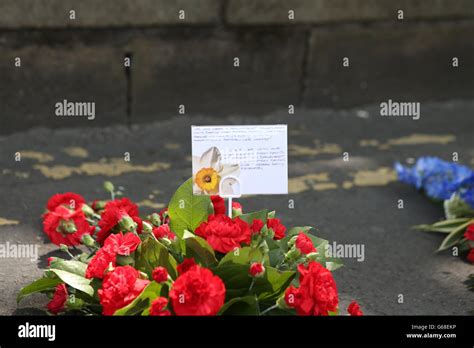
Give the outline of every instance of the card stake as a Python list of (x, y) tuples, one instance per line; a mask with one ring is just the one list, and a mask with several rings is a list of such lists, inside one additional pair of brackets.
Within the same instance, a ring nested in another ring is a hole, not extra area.
[(243, 125), (241, 126), (191, 126), (192, 144), (192, 160), (193, 194), (198, 195), (219, 195), (224, 198), (228, 198), (229, 206), (229, 216), (232, 216), (232, 199), (244, 195), (269, 194), (288, 194), (288, 162), (287, 139), (287, 125)]

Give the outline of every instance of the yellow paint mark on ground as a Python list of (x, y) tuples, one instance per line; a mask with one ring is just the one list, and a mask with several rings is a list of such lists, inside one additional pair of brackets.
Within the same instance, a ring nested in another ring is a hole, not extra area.
[(135, 203), (140, 207), (148, 207), (154, 209), (161, 209), (165, 207), (165, 205), (164, 203), (160, 203), (154, 202), (148, 199)]
[(318, 191), (328, 190), (333, 189), (337, 189), (338, 187), (339, 186), (335, 183), (329, 182), (327, 183), (316, 183), (312, 185), (313, 190)]
[(349, 189), (353, 187), (355, 185), (352, 182), (348, 181), (344, 181), (342, 185), (343, 188), (345, 189)]
[(87, 156), (89, 155), (87, 150), (81, 147), (67, 147), (63, 149), (63, 152), (72, 157), (85, 158), (89, 157)]
[(146, 173), (169, 169), (171, 164), (167, 163), (157, 162), (147, 165), (134, 165), (129, 162), (124, 161), (122, 158), (112, 158), (108, 160), (102, 159), (98, 162), (86, 162), (77, 167), (62, 165), (49, 166), (43, 165), (35, 165), (34, 168), (40, 171), (44, 176), (52, 179), (59, 180), (69, 177), (74, 174), (91, 176), (100, 175), (111, 177), (133, 172), (144, 172)]
[(44, 163), (49, 162), (54, 160), (54, 158), (52, 155), (45, 153), (42, 152), (25, 150), (26, 151), (19, 151), (20, 154), (22, 159), (24, 158), (31, 159), (35, 160), (41, 163)]
[(181, 146), (180, 144), (176, 143), (167, 143), (163, 146), (167, 149), (170, 150), (175, 150), (180, 148)]
[(0, 217), (0, 226), (7, 225), (15, 225), (19, 224), (19, 221), (15, 220), (11, 220), (4, 218)]
[(380, 144), (378, 140), (374, 139), (362, 139), (364, 140), (360, 140), (359, 145), (362, 147), (375, 147), (379, 145)]
[(376, 147), (380, 150), (386, 150), (393, 146), (406, 146), (415, 145), (436, 144), (445, 145), (456, 140), (456, 136), (452, 135), (445, 135), (423, 134), (413, 134), (403, 137), (390, 139), (384, 143), (380, 143), (377, 139), (366, 139), (360, 140), (359, 145), (362, 147)]
[(438, 144), (445, 145), (456, 140), (456, 136), (452, 135), (444, 135), (422, 134), (413, 134), (408, 136), (392, 139), (391, 139), (386, 143), (390, 146), (411, 145), (434, 144)]
[(324, 183), (329, 184), (329, 174), (325, 172), (320, 173), (311, 174), (290, 178), (288, 181), (289, 193), (298, 193), (306, 191), (314, 188), (316, 184), (320, 183)]
[(314, 147), (303, 146), (294, 144), (290, 144), (288, 147), (290, 156), (315, 156), (323, 154), (338, 154), (342, 152), (341, 147), (337, 144), (333, 144), (329, 143), (321, 145), (318, 144)]
[(382, 167), (375, 170), (361, 170), (351, 175), (354, 176), (354, 180), (353, 184), (356, 186), (384, 186), (391, 182), (397, 181), (397, 177), (395, 172), (392, 168), (386, 167)]

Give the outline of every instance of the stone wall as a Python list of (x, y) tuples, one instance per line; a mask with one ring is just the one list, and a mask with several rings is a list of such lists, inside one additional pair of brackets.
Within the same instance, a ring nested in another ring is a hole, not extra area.
[[(119, 123), (130, 124), (205, 113), (218, 116), (260, 114), (289, 107), (334, 108), (358, 107), (390, 98), (416, 101), (470, 98), (474, 97), (474, 43), (470, 38), (474, 28), (474, 0), (464, 0), (174, 0), (0, 0), (0, 133), (9, 133), (35, 127), (100, 126)], [(96, 118), (92, 121), (78, 117), (57, 117), (54, 113), (55, 104), (63, 100), (96, 103)], [(131, 57), (132, 67), (124, 67), (125, 57)], [(183, 105), (186, 112), (184, 116), (178, 112)], [(459, 63), (457, 67), (452, 66), (455, 58)]]

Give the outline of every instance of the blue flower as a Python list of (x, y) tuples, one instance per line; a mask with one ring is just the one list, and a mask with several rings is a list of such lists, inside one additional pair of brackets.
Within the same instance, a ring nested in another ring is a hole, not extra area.
[(470, 176), (459, 182), (456, 186), (456, 190), (459, 194), (462, 200), (466, 202), (468, 204), (473, 208), (474, 208), (474, 174), (473, 172)]
[(421, 181), (419, 180), (419, 176), (417, 176), (415, 171), (414, 168), (410, 168), (402, 165), (398, 162), (396, 162), (395, 165), (395, 169), (399, 180), (404, 183), (414, 186), (418, 189), (420, 188)]
[[(414, 186), (418, 189), (423, 189), (428, 196), (434, 199), (441, 200), (449, 199), (454, 192), (457, 192), (461, 182), (467, 178), (471, 177), (474, 173), (470, 168), (450, 162), (444, 161), (435, 157), (420, 157), (412, 168), (406, 167), (396, 162), (395, 167), (399, 180), (403, 182)], [(465, 196), (472, 199), (472, 191), (466, 190)]]

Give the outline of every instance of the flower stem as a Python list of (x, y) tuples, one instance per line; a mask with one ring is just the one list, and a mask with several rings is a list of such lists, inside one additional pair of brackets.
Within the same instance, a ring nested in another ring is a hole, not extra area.
[(249, 288), (249, 293), (250, 293), (255, 283), (256, 279), (255, 276), (252, 280), (251, 284)]
[(272, 306), (261, 312), (260, 315), (262, 315), (262, 316), (274, 309), (278, 308), (278, 304), (276, 304)]

